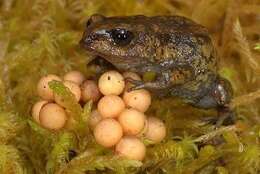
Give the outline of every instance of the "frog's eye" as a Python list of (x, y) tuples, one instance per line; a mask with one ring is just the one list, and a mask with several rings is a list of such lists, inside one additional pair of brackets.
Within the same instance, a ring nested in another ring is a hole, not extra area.
[(113, 38), (114, 42), (119, 45), (124, 46), (130, 43), (133, 38), (133, 33), (129, 31), (128, 31), (125, 29), (112, 29), (110, 33), (112, 38)]

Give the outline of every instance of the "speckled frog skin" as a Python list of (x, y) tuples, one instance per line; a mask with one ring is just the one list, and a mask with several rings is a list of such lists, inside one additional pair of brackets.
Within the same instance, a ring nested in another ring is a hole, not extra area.
[(151, 71), (156, 74), (156, 79), (151, 82), (146, 82), (127, 79), (135, 85), (132, 89), (138, 89), (145, 88), (161, 96), (176, 96), (180, 97), (186, 102), (201, 108), (210, 108), (226, 106), (229, 102), (232, 94), (232, 90), (228, 81), (220, 77), (217, 73), (217, 55), (212, 43), (208, 32), (206, 28), (186, 18), (178, 16), (156, 16), (152, 17), (140, 16), (110, 17), (106, 17), (99, 15), (93, 15), (88, 22), (82, 39), (80, 43), (82, 47), (94, 54), (102, 57), (111, 63), (120, 70), (136, 72), (141, 75), (146, 72)]

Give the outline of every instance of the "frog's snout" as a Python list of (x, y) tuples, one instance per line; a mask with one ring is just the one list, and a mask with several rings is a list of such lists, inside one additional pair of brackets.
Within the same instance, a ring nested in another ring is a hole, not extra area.
[(80, 46), (85, 47), (89, 46), (92, 42), (92, 41), (91, 37), (87, 36), (84, 32), (84, 34), (81, 40), (80, 41)]
[(90, 48), (90, 47), (95, 40), (96, 39), (96, 35), (94, 35), (86, 31), (85, 31), (82, 38), (79, 43), (81, 47), (85, 48), (86, 49)]
[(94, 47), (96, 48), (100, 46), (100, 42), (106, 41), (109, 40), (110, 36), (110, 35), (105, 29), (95, 30), (91, 30), (91, 28), (87, 28), (84, 33), (82, 39), (80, 41), (80, 45), (86, 49), (94, 49)]

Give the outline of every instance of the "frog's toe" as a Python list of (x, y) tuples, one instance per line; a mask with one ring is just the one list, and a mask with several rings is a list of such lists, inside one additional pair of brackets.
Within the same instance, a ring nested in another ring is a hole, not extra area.
[(141, 85), (136, 85), (132, 87), (129, 88), (129, 91), (137, 90), (145, 88), (145, 84), (139, 84)]
[(226, 107), (220, 107), (222, 108), (218, 108), (218, 119), (216, 123), (216, 127), (219, 127), (223, 125), (228, 126), (226, 125), (231, 125), (235, 123), (237, 119), (235, 111), (230, 110), (230, 108)]
[(130, 87), (126, 90), (129, 92), (135, 90), (141, 89), (145, 87), (145, 83), (144, 82), (139, 80), (135, 80), (131, 78), (126, 78), (125, 81), (131, 83), (131, 87)]

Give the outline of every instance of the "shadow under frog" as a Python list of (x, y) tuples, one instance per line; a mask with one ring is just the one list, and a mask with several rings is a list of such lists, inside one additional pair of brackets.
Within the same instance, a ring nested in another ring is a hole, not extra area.
[(228, 105), (232, 97), (232, 89), (230, 83), (225, 79), (219, 76), (217, 72), (218, 68), (217, 63), (217, 55), (208, 32), (206, 28), (186, 18), (178, 16), (156, 16), (152, 17), (140, 16), (106, 17), (100, 15), (92, 15), (88, 21), (80, 45), (93, 54), (103, 58), (122, 71), (130, 71), (135, 72), (141, 75), (152, 70), (156, 75), (156, 79), (151, 82), (138, 81), (131, 79), (126, 79), (135, 85), (131, 90), (146, 88), (157, 95), (164, 96), (176, 96), (182, 98), (184, 102), (188, 103), (196, 107), (206, 109), (217, 108), (220, 114), (221, 118), (218, 124), (222, 124), (223, 119), (230, 116), (232, 112), (229, 110)]

